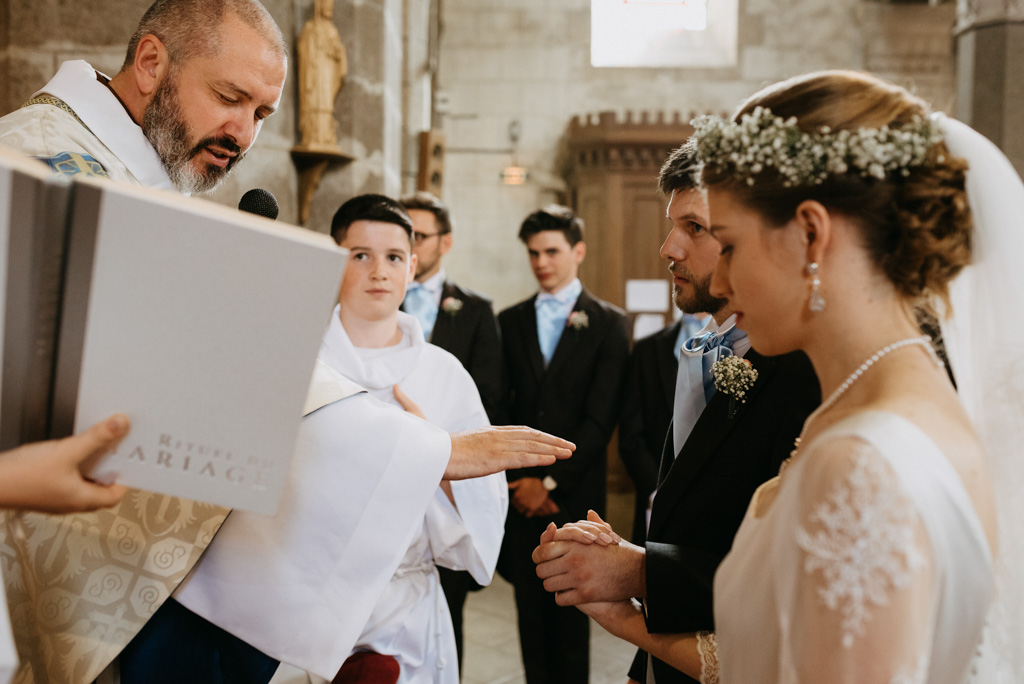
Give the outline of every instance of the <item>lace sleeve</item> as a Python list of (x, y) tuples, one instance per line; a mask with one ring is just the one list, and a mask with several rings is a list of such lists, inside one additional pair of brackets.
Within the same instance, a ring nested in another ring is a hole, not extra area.
[(921, 518), (894, 471), (882, 455), (859, 440), (844, 437), (823, 445), (812, 453), (801, 482), (801, 503), (795, 537), (798, 559), (796, 587), (790, 620), (789, 650), (794, 679), (801, 682), (871, 682), (903, 684), (925, 681), (932, 622), (932, 565), (931, 550)]
[(701, 631), (696, 633), (698, 654), (700, 659), (701, 667), (699, 680), (700, 684), (720, 684), (716, 637), (714, 632)]

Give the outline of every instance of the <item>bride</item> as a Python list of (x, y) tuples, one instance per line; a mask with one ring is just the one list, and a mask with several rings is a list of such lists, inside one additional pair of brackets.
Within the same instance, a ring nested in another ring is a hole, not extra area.
[[(722, 245), (711, 294), (728, 298), (753, 346), (770, 355), (803, 349), (812, 360), (826, 398), (809, 420), (781, 474), (757, 490), (730, 553), (719, 568), (714, 585), (718, 668), (710, 667), (706, 635), (648, 635), (641, 614), (630, 604), (592, 604), (582, 608), (608, 629), (704, 681), (741, 682), (1020, 682), (1022, 677), (1021, 470), (1014, 452), (1024, 429), (1021, 390), (1024, 354), (1021, 330), (1019, 257), (1024, 256), (1024, 187), (1006, 159), (988, 141), (962, 124), (929, 112), (926, 104), (906, 91), (866, 74), (824, 71), (781, 83), (753, 95), (730, 122), (710, 116), (694, 121), (714, 236)], [(940, 318), (957, 390), (918, 322), (932, 313)], [(580, 540), (564, 527), (558, 536)]]

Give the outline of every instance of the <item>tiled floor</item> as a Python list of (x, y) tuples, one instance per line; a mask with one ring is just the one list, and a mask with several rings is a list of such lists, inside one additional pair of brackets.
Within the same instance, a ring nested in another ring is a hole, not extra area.
[[(525, 682), (517, 632), (515, 607), (512, 586), (497, 575), (491, 585), (480, 591), (469, 594), (464, 617), (465, 658), (462, 684), (521, 684)], [(625, 684), (629, 666), (636, 651), (635, 647), (613, 637), (596, 624), (591, 623), (591, 653), (590, 684)]]
[[(478, 592), (471, 592), (468, 597), (464, 617), (465, 658), (462, 684), (521, 684), (525, 682), (519, 644), (512, 586), (496, 575), (491, 585)], [(591, 629), (590, 684), (624, 684), (636, 649), (629, 644), (613, 637), (592, 621)], [(627, 536), (632, 524), (633, 495), (610, 493), (608, 497), (608, 519), (613, 528)]]

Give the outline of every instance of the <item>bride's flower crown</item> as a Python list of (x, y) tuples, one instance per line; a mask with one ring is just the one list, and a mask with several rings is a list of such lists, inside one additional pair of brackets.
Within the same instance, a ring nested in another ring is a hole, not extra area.
[(742, 115), (738, 123), (715, 116), (702, 116), (692, 120), (699, 158), (706, 164), (718, 170), (733, 168), (737, 178), (753, 186), (755, 176), (767, 168), (775, 168), (786, 187), (820, 185), (828, 176), (856, 172), (863, 176), (881, 179), (896, 175), (907, 176), (910, 168), (928, 163), (931, 148), (942, 139), (938, 126), (930, 119), (916, 118), (910, 123), (897, 128), (864, 128), (834, 132), (826, 126), (811, 134), (797, 128), (795, 116), (785, 120), (763, 107), (757, 107), (752, 112)]

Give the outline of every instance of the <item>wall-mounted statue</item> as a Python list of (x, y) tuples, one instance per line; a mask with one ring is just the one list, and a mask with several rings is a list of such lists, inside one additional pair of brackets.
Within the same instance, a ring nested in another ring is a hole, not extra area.
[(298, 41), (299, 96), (299, 125), (301, 140), (298, 147), (306, 152), (339, 152), (335, 127), (334, 102), (347, 72), (347, 60), (345, 48), (333, 22), (334, 0), (315, 0), (314, 16), (304, 25)]

